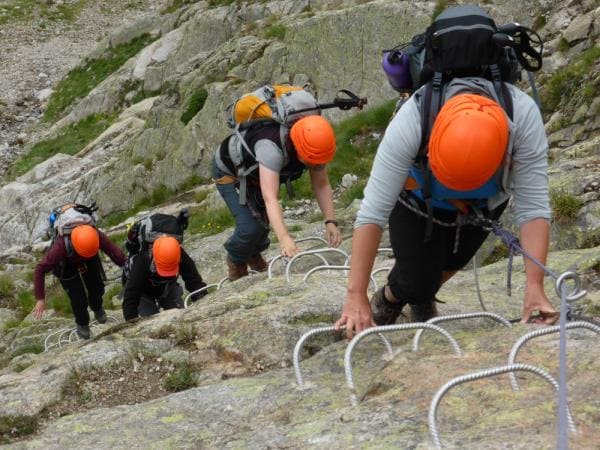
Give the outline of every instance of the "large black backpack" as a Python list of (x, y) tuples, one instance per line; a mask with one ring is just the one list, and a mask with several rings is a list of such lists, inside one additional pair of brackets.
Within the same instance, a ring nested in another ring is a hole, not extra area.
[[(492, 81), (497, 99), (509, 118), (513, 120), (513, 108), (511, 96), (506, 83), (516, 83), (520, 78), (521, 67), (530, 72), (539, 70), (541, 66), (542, 42), (537, 33), (516, 23), (498, 27), (487, 13), (474, 4), (447, 8), (435, 19), (425, 32), (414, 37), (410, 43), (401, 45), (384, 52), (384, 58), (396, 58), (391, 63), (389, 59), (383, 61), (383, 66), (393, 87), (402, 92), (413, 92), (422, 87), (420, 102), (422, 134), (420, 147), (415, 162), (424, 175), (423, 196), (429, 217), (426, 234), (426, 240), (431, 235), (432, 221), (431, 181), (432, 177), (427, 155), (429, 138), (436, 118), (444, 102), (446, 85), (455, 77), (481, 77)], [(410, 75), (404, 74), (393, 83), (387, 70), (392, 63), (404, 64)], [(536, 97), (535, 86), (532, 82), (533, 93)]]

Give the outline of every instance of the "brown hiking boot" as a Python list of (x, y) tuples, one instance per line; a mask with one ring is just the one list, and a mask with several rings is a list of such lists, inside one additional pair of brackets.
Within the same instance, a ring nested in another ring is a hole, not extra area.
[(409, 318), (411, 322), (425, 322), (430, 319), (439, 315), (437, 310), (436, 303), (438, 300), (434, 298), (430, 302), (419, 304), (409, 304), (410, 310)]
[(230, 281), (234, 281), (238, 279), (248, 275), (248, 271), (246, 263), (234, 263), (227, 254), (226, 261), (228, 269), (228, 277)]
[(385, 289), (385, 286), (375, 292), (371, 298), (370, 303), (374, 322), (378, 325), (390, 325), (395, 323), (397, 319), (402, 313), (402, 309), (406, 303), (401, 301), (397, 302), (391, 302), (387, 300), (384, 293)]
[(267, 270), (268, 266), (268, 265), (265, 259), (259, 254), (248, 259), (247, 262), (251, 270), (258, 272), (263, 272)]

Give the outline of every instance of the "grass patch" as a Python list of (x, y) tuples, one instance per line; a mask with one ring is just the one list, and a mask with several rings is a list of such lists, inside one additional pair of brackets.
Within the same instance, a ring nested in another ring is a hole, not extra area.
[(600, 91), (600, 78), (591, 76), (592, 68), (600, 58), (600, 46), (595, 46), (585, 51), (576, 58), (570, 65), (559, 70), (551, 77), (545, 83), (542, 95), (542, 102), (546, 113), (551, 113), (557, 110), (561, 105), (564, 110), (567, 105), (578, 105), (584, 102), (590, 103), (595, 96), (594, 93)]
[(563, 224), (571, 223), (576, 218), (579, 211), (584, 204), (584, 202), (575, 196), (563, 190), (552, 190), (550, 193), (550, 201), (553, 212), (553, 215), (556, 221)]
[(3, 326), (3, 330), (6, 331), (16, 328), (19, 328), (22, 323), (22, 320), (18, 319), (11, 319), (7, 321), (6, 321)]
[(17, 296), (18, 307), (24, 312), (28, 313), (33, 310), (36, 302), (35, 298), (32, 292), (28, 291), (21, 291)]
[(38, 421), (36, 417), (24, 416), (4, 416), (0, 418), (0, 443), (4, 444), (10, 442), (12, 439), (24, 436), (30, 435), (36, 432), (38, 425)]
[(27, 172), (37, 165), (58, 153), (73, 155), (77, 153), (96, 138), (114, 122), (115, 116), (110, 116), (102, 114), (94, 114), (87, 117), (78, 123), (67, 126), (62, 130), (61, 134), (54, 138), (36, 143), (29, 152), (18, 159), (12, 166), (8, 173), (9, 178), (19, 176)]
[(122, 287), (120, 283), (113, 283), (110, 288), (106, 290), (103, 299), (103, 307), (108, 310), (116, 310), (121, 309), (121, 304), (115, 304), (111, 300), (116, 296), (122, 291)]
[(15, 286), (10, 276), (6, 275), (0, 275), (0, 298), (5, 297), (13, 297)]
[(169, 6), (165, 7), (164, 9), (160, 11), (160, 15), (164, 15), (169, 14), (176, 11), (180, 8), (186, 5), (188, 5), (195, 2), (189, 0), (172, 0), (172, 1)]
[(239, 0), (208, 0), (208, 4), (210, 7), (214, 7), (225, 6), (235, 3), (240, 3)]
[(42, 343), (31, 343), (22, 347), (20, 347), (14, 352), (12, 354), (13, 357), (19, 356), (25, 354), (39, 354), (43, 352), (44, 352), (44, 345), (40, 344)]
[(186, 109), (183, 113), (180, 118), (181, 122), (186, 125), (195, 117), (198, 112), (202, 110), (208, 96), (208, 91), (203, 88), (195, 92), (191, 97), (189, 101)]
[(104, 58), (86, 60), (84, 64), (73, 69), (60, 82), (50, 98), (47, 108), (43, 116), (43, 122), (53, 122), (60, 118), (67, 107), (72, 104), (75, 99), (84, 97), (94, 88), (123, 65), (126, 61), (152, 42), (155, 38), (149, 34), (144, 34), (127, 43), (121, 44), (108, 50)]
[(175, 344), (179, 346), (185, 346), (183, 347), (189, 346), (195, 342), (197, 336), (195, 326), (192, 324), (183, 324), (175, 330)]
[(563, 53), (569, 50), (570, 46), (568, 41), (562, 36), (561, 37), (558, 43), (557, 48), (558, 51)]
[(73, 314), (69, 297), (60, 284), (56, 284), (51, 290), (48, 296), (47, 292), (46, 301), (47, 307), (55, 310), (59, 314), (63, 316), (70, 316)]
[(197, 386), (197, 382), (192, 369), (188, 363), (179, 367), (165, 379), (164, 384), (165, 389), (171, 392), (176, 392), (188, 389)]
[(346, 207), (350, 205), (355, 199), (363, 199), (363, 192), (366, 185), (366, 181), (361, 181), (351, 187), (347, 190), (343, 192), (339, 199), (341, 206)]
[(264, 37), (267, 38), (273, 38), (281, 40), (285, 39), (284, 38), (286, 33), (286, 29), (285, 25), (281, 24), (272, 24), (267, 27), (264, 32)]
[(537, 16), (532, 25), (533, 31), (537, 31), (541, 29), (547, 24), (547, 20), (546, 16), (542, 14), (542, 15)]
[(34, 20), (38, 23), (40, 28), (46, 28), (45, 20), (50, 21), (58, 21), (73, 22), (77, 17), (82, 8), (85, 6), (86, 0), (79, 0), (66, 4), (51, 6), (37, 0), (11, 0), (13, 1), (0, 3), (0, 25), (7, 23), (21, 22), (30, 20)]
[[(383, 133), (389, 122), (396, 104), (396, 100), (391, 100), (379, 106), (361, 112), (343, 121), (334, 127), (336, 136), (337, 148), (335, 156), (332, 162), (328, 164), (328, 176), (333, 187), (339, 184), (344, 174), (351, 173), (357, 175), (359, 179), (366, 179), (370, 173), (372, 162), (380, 140), (366, 138), (373, 132)], [(301, 198), (313, 197), (308, 170), (300, 178), (292, 183), (296, 195)], [(283, 198), (285, 189), (282, 189), (281, 198)]]
[(209, 211), (203, 207), (190, 209), (190, 216), (188, 228), (188, 232), (192, 235), (199, 234), (203, 236), (207, 236), (216, 234), (222, 231), (226, 228), (233, 226), (234, 222), (233, 216), (227, 207), (222, 207), (218, 209), (214, 209)]

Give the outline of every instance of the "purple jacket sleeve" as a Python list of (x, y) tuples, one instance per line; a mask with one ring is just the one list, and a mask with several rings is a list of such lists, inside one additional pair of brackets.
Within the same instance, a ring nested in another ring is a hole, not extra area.
[(45, 299), (45, 275), (57, 267), (61, 262), (67, 258), (67, 253), (63, 237), (59, 237), (50, 248), (40, 263), (36, 267), (34, 274), (34, 294), (36, 299)]

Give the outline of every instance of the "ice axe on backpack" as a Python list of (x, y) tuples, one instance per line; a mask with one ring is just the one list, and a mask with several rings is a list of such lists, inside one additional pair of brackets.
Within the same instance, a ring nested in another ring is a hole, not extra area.
[(367, 105), (368, 101), (366, 97), (361, 98), (349, 90), (343, 89), (337, 92), (333, 101), (329, 103), (318, 103), (316, 107), (302, 109), (294, 112), (296, 114), (310, 111), (337, 108), (346, 111), (354, 107), (362, 110), (365, 105)]

